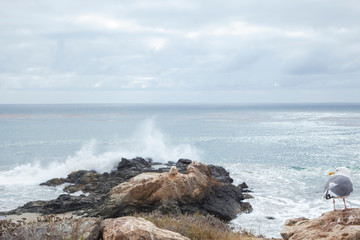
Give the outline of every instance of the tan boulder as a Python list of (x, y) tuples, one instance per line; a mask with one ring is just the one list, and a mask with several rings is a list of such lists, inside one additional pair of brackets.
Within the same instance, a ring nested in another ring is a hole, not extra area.
[(103, 233), (103, 240), (136, 240), (140, 239), (147, 240), (190, 240), (178, 233), (173, 232), (168, 230), (158, 228), (152, 223), (142, 218), (130, 217), (120, 217), (122, 218), (110, 219), (106, 219), (102, 221), (101, 225)]
[(113, 216), (112, 212), (115, 209), (127, 208), (129, 206), (140, 205), (145, 206), (164, 201), (173, 200), (180, 200), (184, 202), (194, 202), (202, 199), (216, 181), (212, 179), (209, 166), (200, 163), (192, 162), (189, 166), (186, 174), (179, 173), (175, 166), (169, 172), (161, 173), (143, 173), (134, 177), (127, 182), (122, 183), (112, 189), (108, 194), (102, 210), (101, 209), (102, 215), (109, 216)]
[(351, 240), (356, 239), (360, 239), (360, 208), (355, 208), (353, 209), (332, 211), (323, 214), (319, 217), (315, 219), (310, 220), (306, 218), (299, 218), (287, 220), (281, 232), (281, 236), (286, 240), (298, 240), (303, 239), (310, 240), (314, 239), (334, 240), (347, 239)]

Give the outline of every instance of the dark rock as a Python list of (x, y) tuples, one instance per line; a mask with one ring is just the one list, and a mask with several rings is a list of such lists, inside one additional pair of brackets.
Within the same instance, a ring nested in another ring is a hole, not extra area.
[(27, 203), (23, 206), (5, 213), (1, 213), (0, 215), (19, 215), (26, 212), (33, 213), (38, 213), (36, 212), (42, 213), (42, 207), (48, 202), (46, 201), (32, 201)]
[(120, 163), (118, 164), (117, 168), (118, 174), (119, 174), (124, 177), (123, 178), (127, 180), (141, 173), (146, 172), (150, 172), (154, 171), (152, 168), (152, 160), (150, 159), (145, 159), (140, 157), (136, 157), (138, 158), (130, 159), (122, 158)]
[(166, 201), (162, 201), (159, 206), (156, 207), (158, 211), (159, 211), (163, 214), (180, 214), (182, 212), (180, 206), (179, 207), (179, 202), (175, 200), (164, 200)]
[(91, 208), (93, 207), (96, 202), (96, 200), (95, 196), (91, 196), (87, 197), (85, 195), (79, 196), (73, 196), (65, 194), (61, 195), (60, 195), (57, 199), (49, 201), (43, 206), (43, 211), (45, 211), (45, 214), (56, 213), (60, 213), (74, 211), (82, 209)]
[(245, 193), (250, 192), (254, 192), (252, 190), (248, 189), (248, 185), (244, 182), (243, 183), (238, 185), (237, 187), (241, 190), (241, 192)]
[(171, 161), (167, 161), (169, 162), (165, 163), (165, 165), (170, 166), (175, 166), (176, 164), (176, 162)]
[(66, 182), (72, 183), (76, 183), (78, 182), (78, 178), (79, 180), (84, 174), (88, 172), (87, 170), (77, 170), (79, 171), (75, 171), (69, 174), (66, 179), (68, 181)]
[(219, 166), (209, 165), (212, 173), (212, 177), (217, 180), (223, 183), (229, 183), (229, 184), (233, 183), (233, 179), (230, 177), (229, 172), (224, 169), (223, 167)]
[(183, 164), (188, 165), (193, 162), (191, 161), (193, 160), (186, 159), (180, 159), (176, 162), (179, 164)]
[(41, 185), (48, 186), (52, 186), (54, 187), (62, 184), (65, 183), (65, 179), (61, 178), (55, 178), (51, 179), (45, 182), (40, 184)]
[(241, 209), (242, 213), (249, 213), (253, 211), (253, 209), (250, 203), (248, 202), (241, 202)]
[(208, 193), (204, 198), (199, 206), (207, 212), (220, 218), (226, 221), (229, 221), (235, 218), (237, 214), (242, 212), (242, 208), (241, 205), (243, 204), (242, 200), (244, 200), (244, 196), (238, 188), (233, 185), (226, 185), (224, 186), (214, 187), (212, 192)]
[(179, 171), (179, 172), (184, 174), (188, 171), (187, 170), (188, 165), (193, 161), (186, 159), (179, 159), (176, 163), (175, 165)]
[(152, 161), (151, 166), (164, 165), (164, 163), (158, 162), (153, 162)]
[(125, 169), (132, 169), (141, 171), (142, 170), (147, 168), (151, 168), (152, 164), (151, 166), (152, 160), (150, 159), (146, 160), (146, 159), (140, 157), (136, 157), (138, 158), (130, 159), (122, 158), (120, 163), (118, 164), (117, 169), (119, 171), (121, 171)]
[(82, 184), (77, 184), (75, 185), (71, 185), (65, 186), (63, 190), (68, 193), (73, 193), (83, 190), (85, 186)]
[(55, 214), (69, 212), (73, 211), (90, 209), (95, 208), (99, 203), (103, 201), (104, 196), (98, 195), (93, 195), (87, 196), (83, 195), (79, 196), (74, 196), (63, 194), (56, 199), (48, 201), (34, 201), (26, 203), (25, 205), (14, 210), (7, 212), (6, 215), (16, 214), (17, 215), (28, 212), (32, 213), (51, 214)]
[(247, 184), (244, 182), (240, 184), (237, 186), (237, 187), (241, 189), (249, 188)]

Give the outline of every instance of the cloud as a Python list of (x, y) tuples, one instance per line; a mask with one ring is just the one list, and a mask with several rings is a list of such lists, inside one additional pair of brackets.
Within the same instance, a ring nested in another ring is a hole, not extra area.
[[(219, 2), (213, 1), (183, 1), (177, 0), (165, 1), (115, 1), (107, 0), (102, 3), (95, 1), (88, 1), (86, 5), (80, 2), (64, 1), (50, 4), (46, 1), (20, 2), (6, 0), (2, 2), (0, 25), (0, 91), (109, 91), (164, 92), (174, 91), (187, 92), (197, 101), (191, 92), (203, 92), (211, 95), (211, 91), (246, 91), (260, 94), (275, 91), (286, 101), (290, 99), (289, 91), (302, 90), (307, 92), (329, 90), (353, 91), (360, 88), (360, 55), (359, 34), (360, 10), (356, 1), (291, 1), (278, 0), (269, 2), (253, 0)], [(270, 98), (274, 98), (274, 94), (265, 94)]]
[(81, 15), (75, 18), (75, 22), (82, 24), (86, 24), (92, 26), (94, 26), (101, 29), (106, 28), (104, 29), (115, 30), (120, 30), (130, 32), (142, 31), (142, 27), (138, 25), (132, 21), (128, 20), (123, 20), (117, 19), (102, 15), (94, 14), (87, 14), (85, 15)]

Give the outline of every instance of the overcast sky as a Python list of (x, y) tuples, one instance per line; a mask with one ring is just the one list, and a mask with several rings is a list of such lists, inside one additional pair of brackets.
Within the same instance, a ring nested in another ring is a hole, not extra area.
[(118, 0), (114, 1), (72, 0), (53, 1), (45, 0), (1, 0), (0, 19), (0, 103), (89, 103), (120, 102), (200, 103), (319, 102), (360, 102), (360, 0), (355, 0), (226, 0), (222, 1), (200, 0)]

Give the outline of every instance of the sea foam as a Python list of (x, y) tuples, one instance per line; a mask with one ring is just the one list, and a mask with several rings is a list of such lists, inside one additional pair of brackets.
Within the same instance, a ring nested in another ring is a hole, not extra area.
[(187, 158), (195, 160), (200, 160), (200, 151), (193, 146), (188, 144), (180, 144), (171, 142), (168, 138), (156, 125), (154, 119), (150, 119), (142, 122), (137, 131), (125, 141), (121, 140), (111, 142), (111, 144), (105, 144), (101, 141), (94, 139), (90, 140), (71, 156), (66, 157), (62, 162), (61, 160), (44, 165), (37, 161), (30, 162), (25, 164), (19, 165), (10, 170), (0, 172), (0, 186), (17, 185), (32, 185), (40, 183), (55, 177), (66, 177), (70, 172), (78, 170), (95, 170), (101, 173), (111, 171), (116, 165), (122, 157), (131, 158), (139, 156), (149, 158), (159, 162), (176, 161), (180, 158)]

